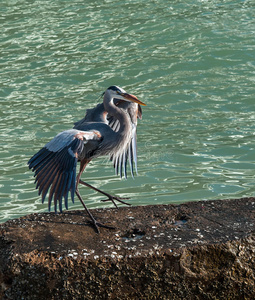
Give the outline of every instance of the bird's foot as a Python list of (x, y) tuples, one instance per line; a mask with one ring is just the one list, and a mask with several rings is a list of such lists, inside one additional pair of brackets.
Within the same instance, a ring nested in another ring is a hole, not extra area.
[(115, 229), (115, 228), (111, 226), (105, 225), (97, 221), (93, 216), (86, 206), (77, 188), (76, 191), (75, 190), (77, 196), (81, 202), (84, 208), (88, 215), (89, 215), (90, 219), (89, 223), (91, 223), (95, 229), (95, 230), (98, 234), (99, 232), (100, 234), (99, 227), (101, 227), (109, 229)]
[(94, 227), (96, 232), (99, 233), (100, 233), (99, 227), (105, 228), (108, 229), (115, 229), (115, 227), (110, 226), (103, 224), (99, 222), (94, 219), (92, 220), (90, 220), (89, 223), (91, 223)]
[(124, 201), (122, 200), (127, 200), (131, 198), (129, 198), (119, 197), (110, 195), (106, 195), (108, 196), (108, 199), (102, 200), (100, 201), (105, 202), (111, 201), (114, 205), (117, 209), (118, 208), (116, 202), (114, 201), (117, 201), (123, 204), (130, 206), (131, 204)]

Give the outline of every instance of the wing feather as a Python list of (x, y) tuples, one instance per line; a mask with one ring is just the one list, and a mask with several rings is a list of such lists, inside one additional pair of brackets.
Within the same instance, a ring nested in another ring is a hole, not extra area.
[(49, 211), (53, 200), (54, 204), (54, 208), (57, 212), (57, 203), (59, 203), (59, 208), (62, 212), (62, 198), (64, 198), (65, 207), (68, 208), (68, 195), (70, 191), (72, 201), (74, 201), (75, 188), (76, 182), (76, 170), (77, 162), (84, 149), (84, 147), (88, 140), (93, 139), (98, 139), (98, 135), (93, 131), (82, 131), (71, 129), (60, 133), (49, 142), (28, 161), (29, 168), (33, 170), (35, 178), (36, 188), (39, 189), (39, 194), (42, 198), (43, 203), (49, 190), (48, 201)]
[(130, 143), (128, 151), (128, 156), (130, 168), (131, 174), (131, 175), (134, 179), (134, 175), (133, 160), (133, 156), (132, 152), (133, 154), (132, 147), (132, 143)]
[(122, 174), (123, 160), (123, 153), (121, 153), (118, 158), (118, 165), (120, 177), (122, 178)]
[(137, 145), (136, 130), (133, 130), (131, 145), (132, 154), (133, 160), (135, 167), (136, 174), (138, 175), (137, 160)]
[[(42, 174), (42, 179), (38, 179), (36, 189), (39, 188), (38, 194), (41, 195), (42, 192), (42, 203), (44, 203), (45, 198), (49, 188), (57, 172), (57, 170), (54, 165), (52, 165), (43, 173)], [(40, 173), (38, 176), (41, 175)]]
[[(137, 118), (142, 119), (142, 110), (140, 105), (135, 103), (128, 102), (120, 100), (119, 101), (115, 100), (118, 102), (114, 103), (119, 107), (127, 111), (132, 125), (132, 129), (130, 142), (125, 145), (123, 149), (114, 155), (116, 157), (112, 157), (109, 159), (113, 160), (114, 164), (115, 171), (117, 175), (119, 174), (121, 178), (123, 174), (126, 179), (127, 177), (127, 159), (129, 161), (131, 176), (134, 177), (134, 169), (138, 175), (137, 160), (137, 139), (136, 132), (137, 122)], [(120, 124), (118, 120), (112, 116), (107, 117), (110, 127), (115, 131), (119, 131)]]
[(119, 157), (117, 157), (119, 156), (115, 157), (114, 162), (114, 166), (116, 175), (118, 175), (119, 171)]

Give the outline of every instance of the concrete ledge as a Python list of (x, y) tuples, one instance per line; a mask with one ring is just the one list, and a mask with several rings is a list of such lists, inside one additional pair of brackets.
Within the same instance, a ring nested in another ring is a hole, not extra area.
[(115, 226), (116, 230), (101, 229), (101, 233), (97, 234), (89, 224), (85, 211), (71, 211), (58, 215), (51, 213), (32, 214), (0, 225), (0, 299), (176, 299), (255, 299), (255, 198), (243, 198), (245, 199), (191, 202), (179, 205), (163, 205), (132, 207), (123, 207), (119, 209), (97, 209), (92, 211), (94, 216), (101, 222)]

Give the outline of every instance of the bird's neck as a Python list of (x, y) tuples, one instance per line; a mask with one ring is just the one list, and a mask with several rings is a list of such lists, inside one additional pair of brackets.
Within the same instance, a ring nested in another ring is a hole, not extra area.
[(114, 117), (119, 120), (120, 126), (118, 132), (120, 134), (124, 134), (131, 130), (132, 126), (131, 124), (129, 115), (123, 110), (116, 106), (113, 102), (113, 97), (110, 101), (104, 102), (105, 109), (109, 114), (110, 115)]

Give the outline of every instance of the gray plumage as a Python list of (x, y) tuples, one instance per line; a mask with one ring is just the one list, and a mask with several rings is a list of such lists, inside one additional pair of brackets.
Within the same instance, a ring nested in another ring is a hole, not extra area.
[[(136, 172), (138, 175), (137, 162), (137, 141), (136, 132), (137, 122), (137, 118), (142, 119), (142, 110), (140, 104), (129, 102), (115, 98), (113, 100), (114, 105), (128, 113), (132, 127), (131, 130), (131, 140), (128, 145), (127, 149), (123, 149), (122, 153), (118, 156), (113, 159), (113, 155), (110, 159), (114, 164), (116, 175), (120, 174), (120, 178), (124, 175), (125, 178), (127, 178), (127, 160), (129, 160), (130, 170), (132, 177), (134, 177), (134, 164)], [(117, 133), (120, 127), (120, 123), (118, 119), (111, 115), (105, 110), (104, 103), (99, 103), (96, 107), (91, 109), (87, 109), (86, 113), (83, 119), (79, 121), (74, 123), (74, 129), (84, 129), (84, 126), (91, 122), (101, 122), (109, 125), (113, 130)]]
[[(108, 227), (96, 221), (86, 207), (79, 193), (78, 186), (79, 183), (87, 186), (107, 196), (110, 201), (116, 206), (115, 200), (127, 204), (119, 197), (113, 196), (98, 189), (86, 183), (81, 180), (81, 175), (88, 163), (94, 158), (104, 155), (108, 155), (113, 162), (117, 174), (127, 176), (127, 160), (129, 159), (132, 177), (133, 175), (133, 162), (137, 171), (136, 136), (137, 117), (141, 118), (141, 105), (146, 105), (132, 95), (127, 93), (122, 89), (116, 86), (111, 86), (104, 92), (104, 100), (102, 104), (98, 104), (95, 108), (88, 110), (84, 118), (76, 123), (73, 129), (67, 130), (60, 133), (56, 136), (28, 161), (28, 165), (35, 173), (37, 186), (35, 187), (39, 189), (39, 195), (42, 195), (42, 201), (43, 203), (48, 192), (48, 205), (50, 210), (52, 200), (54, 200), (55, 211), (57, 211), (57, 203), (59, 203), (59, 208), (62, 212), (62, 200), (63, 198), (66, 209), (68, 209), (68, 196), (70, 192), (72, 201), (74, 201), (74, 194), (76, 194), (89, 215), (98, 232), (98, 226)], [(76, 168), (78, 160), (80, 163), (80, 171), (76, 178)]]

